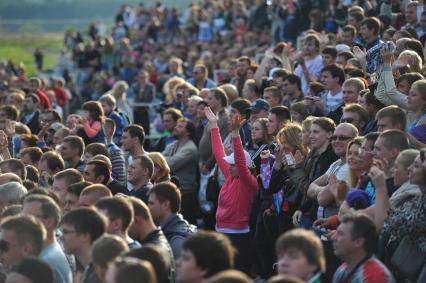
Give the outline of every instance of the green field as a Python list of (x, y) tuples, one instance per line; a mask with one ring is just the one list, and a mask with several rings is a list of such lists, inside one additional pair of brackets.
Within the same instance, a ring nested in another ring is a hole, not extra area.
[(36, 48), (40, 48), (44, 54), (44, 70), (52, 66), (56, 63), (56, 58), (62, 47), (62, 34), (52, 35), (53, 34), (38, 35), (25, 34), (17, 35), (8, 35), (0, 34), (0, 60), (10, 60), (16, 64), (23, 63), (26, 68), (26, 72), (27, 76), (30, 76), (36, 72), (36, 67), (33, 58), (33, 53)]

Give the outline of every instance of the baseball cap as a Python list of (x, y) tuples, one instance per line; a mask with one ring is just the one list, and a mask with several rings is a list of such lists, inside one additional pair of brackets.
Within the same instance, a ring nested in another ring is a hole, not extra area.
[(363, 190), (357, 189), (351, 189), (347, 194), (345, 199), (348, 204), (348, 206), (355, 209), (355, 210), (364, 209), (370, 206), (371, 204), (368, 194)]
[[(247, 151), (244, 150), (244, 155), (247, 167), (253, 167), (252, 165), (252, 161), (250, 155)], [(233, 153), (229, 155), (222, 158), (228, 163), (228, 164), (233, 165), (235, 164), (234, 153)]]
[(270, 106), (268, 102), (266, 100), (262, 99), (256, 99), (251, 105), (248, 110), (251, 111), (256, 112), (260, 112), (262, 110), (268, 111), (270, 110)]

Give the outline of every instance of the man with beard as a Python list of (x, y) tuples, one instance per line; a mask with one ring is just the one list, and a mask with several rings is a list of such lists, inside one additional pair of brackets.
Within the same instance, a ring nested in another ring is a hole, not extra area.
[(196, 182), (197, 178), (198, 148), (194, 142), (195, 132), (195, 126), (193, 122), (185, 118), (181, 118), (174, 129), (173, 134), (177, 140), (167, 146), (163, 153), (170, 168), (172, 173), (178, 177), (181, 186), (182, 196), (182, 212), (184, 216), (189, 222), (193, 223), (195, 222), (194, 207), (196, 207), (197, 201), (197, 189)]
[(39, 97), (35, 94), (33, 93), (29, 93), (25, 98), (23, 104), (23, 114), (21, 120), (21, 122), (27, 125), (30, 129), (32, 134), (38, 134), (41, 128), (39, 120), (39, 116), (40, 114), (38, 110), (40, 101)]

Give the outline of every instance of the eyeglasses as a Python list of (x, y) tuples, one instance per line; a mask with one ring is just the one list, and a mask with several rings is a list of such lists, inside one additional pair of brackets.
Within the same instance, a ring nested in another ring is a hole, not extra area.
[(345, 118), (342, 118), (340, 122), (343, 123), (354, 123), (352, 122), (356, 121), (358, 122), (359, 120), (349, 117)]
[(9, 251), (12, 247), (18, 246), (21, 244), (12, 244), (2, 239), (1, 241), (0, 239), (0, 253), (5, 253)]
[(332, 136), (331, 140), (334, 141), (338, 140), (341, 141), (347, 141), (351, 139), (352, 139), (352, 137), (342, 136)]

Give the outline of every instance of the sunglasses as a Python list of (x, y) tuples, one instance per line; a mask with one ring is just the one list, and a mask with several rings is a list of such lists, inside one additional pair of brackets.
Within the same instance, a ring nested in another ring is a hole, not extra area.
[(338, 140), (341, 141), (347, 141), (351, 139), (352, 139), (352, 137), (342, 136), (332, 136), (331, 140), (334, 141)]

